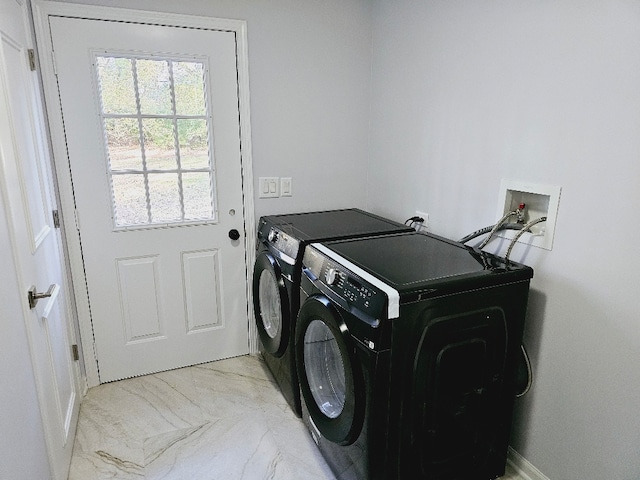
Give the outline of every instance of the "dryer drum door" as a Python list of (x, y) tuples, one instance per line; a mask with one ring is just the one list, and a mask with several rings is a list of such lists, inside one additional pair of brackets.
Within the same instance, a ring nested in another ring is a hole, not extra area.
[(287, 348), (291, 329), (289, 307), (289, 299), (279, 265), (272, 255), (267, 252), (263, 252), (258, 255), (254, 266), (253, 281), (253, 296), (254, 310), (258, 333), (266, 352), (276, 357), (282, 356)]
[(301, 389), (311, 419), (322, 435), (330, 441), (340, 445), (349, 445), (355, 441), (362, 428), (365, 406), (364, 382), (361, 369), (356, 357), (353, 342), (335, 306), (325, 296), (312, 296), (307, 299), (300, 309), (296, 326), (296, 358)]

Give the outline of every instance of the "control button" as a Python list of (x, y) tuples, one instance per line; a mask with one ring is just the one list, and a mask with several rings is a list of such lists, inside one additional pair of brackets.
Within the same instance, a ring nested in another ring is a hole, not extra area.
[(278, 239), (278, 233), (275, 229), (271, 229), (269, 232), (268, 236), (268, 240), (273, 243)]
[(334, 285), (336, 282), (338, 278), (338, 273), (339, 273), (336, 269), (332, 268), (329, 268), (326, 273), (325, 275), (325, 279), (328, 285)]

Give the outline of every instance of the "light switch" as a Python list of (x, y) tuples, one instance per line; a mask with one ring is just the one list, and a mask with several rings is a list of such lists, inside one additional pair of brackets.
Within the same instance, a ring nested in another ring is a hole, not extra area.
[(292, 196), (292, 178), (290, 177), (282, 177), (280, 181), (280, 186), (281, 196)]
[(280, 183), (280, 177), (259, 177), (259, 198), (275, 198), (280, 196), (280, 191), (279, 187)]

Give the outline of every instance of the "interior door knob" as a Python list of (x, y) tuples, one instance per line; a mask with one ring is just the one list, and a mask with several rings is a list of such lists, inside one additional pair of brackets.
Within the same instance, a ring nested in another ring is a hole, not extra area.
[(28, 291), (28, 301), (30, 309), (34, 309), (39, 299), (51, 297), (56, 285), (52, 284), (46, 292), (42, 293), (38, 293), (35, 286), (31, 286)]
[(237, 240), (240, 238), (240, 234), (238, 230), (236, 229), (231, 229), (228, 234), (230, 239), (233, 240)]

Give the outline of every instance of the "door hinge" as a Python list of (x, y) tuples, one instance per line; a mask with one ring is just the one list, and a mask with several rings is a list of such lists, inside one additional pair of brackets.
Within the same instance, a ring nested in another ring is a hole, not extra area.
[(51, 53), (52, 62), (53, 72), (55, 76), (58, 76), (57, 67), (57, 65), (55, 51), (52, 50)]
[(53, 210), (52, 212), (53, 224), (55, 228), (60, 228), (60, 222), (59, 211), (57, 210)]
[(77, 344), (73, 344), (72, 347), (72, 354), (74, 362), (79, 360), (79, 353), (78, 346)]
[(35, 53), (34, 49), (28, 49), (27, 51), (28, 55), (28, 59), (31, 72), (36, 70), (36, 64)]

